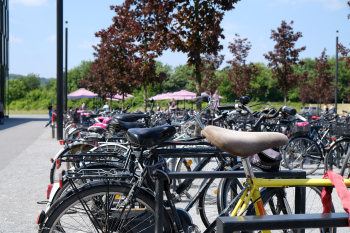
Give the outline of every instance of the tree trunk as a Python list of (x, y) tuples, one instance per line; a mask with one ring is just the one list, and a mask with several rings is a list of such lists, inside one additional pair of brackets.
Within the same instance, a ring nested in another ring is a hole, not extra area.
[(112, 112), (113, 106), (112, 100), (112, 96), (111, 95), (110, 102), (110, 112)]
[(125, 102), (124, 104), (125, 98), (123, 93), (122, 98), (122, 110), (124, 110)]
[[(201, 62), (199, 58), (199, 61), (196, 61), (195, 70), (196, 68), (195, 76), (196, 74), (196, 96), (201, 96), (201, 77), (200, 64)], [(196, 103), (196, 110), (197, 112), (201, 111), (201, 103)]]
[(287, 106), (287, 94), (285, 92), (284, 97), (284, 105)]
[(148, 86), (144, 85), (144, 112), (148, 111), (147, 110), (147, 87)]

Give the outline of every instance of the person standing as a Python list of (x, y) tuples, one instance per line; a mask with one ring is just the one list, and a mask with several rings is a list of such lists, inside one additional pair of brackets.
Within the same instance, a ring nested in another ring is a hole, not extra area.
[(217, 108), (220, 104), (218, 91), (217, 89), (212, 97), (216, 100), (218, 100), (218, 101), (214, 103), (214, 107), (216, 107)]
[(334, 104), (331, 104), (329, 112), (332, 114), (336, 113), (333, 111), (335, 111)]
[(86, 110), (86, 101), (84, 101), (81, 107), (83, 109), (81, 110)]
[(160, 112), (158, 111), (161, 111), (161, 107), (160, 107), (159, 103), (157, 103), (156, 110), (156, 111)]
[(171, 106), (168, 108), (175, 111), (177, 108), (176, 103), (173, 97), (171, 100)]
[(313, 113), (313, 108), (312, 104), (309, 104), (309, 107), (308, 112), (311, 117)]
[(109, 111), (109, 107), (108, 102), (105, 102), (105, 106), (104, 104), (103, 109), (105, 109), (105, 111)]
[(5, 109), (3, 104), (0, 100), (0, 123), (3, 124), (4, 122), (3, 123)]

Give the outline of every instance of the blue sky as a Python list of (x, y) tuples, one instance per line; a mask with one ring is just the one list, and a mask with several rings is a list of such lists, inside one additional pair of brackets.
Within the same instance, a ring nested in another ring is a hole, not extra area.
[[(324, 48), (328, 49), (326, 53), (332, 57), (335, 53), (335, 32), (339, 29), (339, 42), (350, 47), (350, 20), (346, 19), (350, 9), (346, 4), (347, 0), (242, 0), (236, 4), (236, 9), (226, 13), (222, 24), (226, 39), (222, 41), (224, 48), (220, 53), (225, 55), (225, 60), (233, 59), (227, 48), (228, 43), (233, 41), (235, 33), (247, 38), (251, 42), (252, 47), (248, 60), (254, 62), (262, 62), (267, 64), (263, 54), (273, 50), (274, 43), (270, 38), (272, 29), (277, 29), (280, 25), (282, 20), (294, 21), (293, 27), (295, 32), (300, 31), (303, 35), (296, 45), (297, 47), (306, 46), (306, 50), (300, 54), (301, 58), (314, 58), (319, 56)], [(47, 78), (56, 77), (56, 0), (9, 0), (10, 4), (9, 12), (10, 18), (10, 73), (25, 75), (29, 73), (35, 73)], [(111, 25), (114, 13), (108, 6), (121, 4), (123, 0), (64, 0), (64, 21), (68, 21), (69, 32), (68, 47), (68, 69), (75, 67), (83, 60), (93, 60), (93, 52), (92, 45), (100, 41), (93, 34), (98, 31)], [(185, 64), (187, 60), (187, 54), (166, 51), (158, 60), (174, 67), (181, 64)]]

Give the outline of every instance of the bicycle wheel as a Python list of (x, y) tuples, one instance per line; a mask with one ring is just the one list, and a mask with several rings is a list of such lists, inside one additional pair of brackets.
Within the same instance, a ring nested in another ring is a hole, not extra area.
[[(130, 185), (122, 182), (118, 182), (110, 181), (109, 185), (107, 181), (96, 181), (79, 187), (78, 193), (70, 192), (70, 196), (60, 198), (47, 214), (47, 218), (44, 224), (40, 227), (39, 232), (63, 232), (67, 233), (72, 232), (136, 232), (154, 232), (155, 216), (155, 201), (153, 196), (146, 191), (141, 189), (137, 191), (136, 200), (126, 206), (123, 202), (130, 192)], [(163, 228), (163, 232), (171, 232), (171, 227), (168, 215), (164, 209)]]
[[(289, 188), (263, 188), (261, 191), (261, 196), (265, 209), (266, 215), (293, 214), (295, 213), (295, 187), (291, 187)], [(220, 185), (220, 196), (218, 196), (218, 208), (219, 212), (225, 209), (229, 202), (238, 194), (235, 193), (240, 193), (242, 186), (240, 185), (240, 181), (231, 178), (229, 179), (223, 179)], [(305, 213), (323, 213), (323, 206), (321, 200), (321, 189), (317, 187), (305, 187), (306, 198), (305, 205)], [(255, 215), (255, 210), (253, 205), (250, 205), (247, 210), (245, 215)], [(306, 229), (306, 232), (310, 233), (313, 232), (319, 232), (319, 229)], [(293, 232), (289, 229), (285, 229), (283, 230), (276, 230), (271, 232)], [(334, 207), (332, 207), (332, 212), (334, 212)]]
[(292, 170), (296, 168), (306, 171), (306, 174), (309, 175), (316, 171), (320, 164), (322, 159), (322, 151), (315, 141), (305, 137), (297, 137), (292, 139), (286, 147), (283, 156), (284, 160), (284, 164), (288, 167), (288, 169)]
[(330, 148), (325, 158), (325, 163), (324, 161), (325, 167), (325, 171), (330, 170), (332, 170), (341, 175), (341, 171), (344, 166), (344, 170), (342, 175), (346, 173), (347, 168), (349, 164), (349, 159), (346, 159), (346, 156), (349, 151), (350, 142), (350, 138), (343, 138), (343, 139), (336, 141)]
[[(261, 194), (262, 200), (264, 204), (266, 215), (292, 214), (295, 214), (295, 187), (291, 187), (287, 188), (272, 188), (264, 190)], [(305, 187), (306, 198), (305, 201), (305, 214), (318, 213), (323, 213), (323, 207), (321, 199), (322, 189), (321, 187)], [(315, 228), (311, 229), (305, 229), (305, 233), (315, 233), (321, 232), (319, 228)], [(293, 229), (286, 229), (282, 230), (275, 230), (271, 232), (293, 232)], [(333, 228), (331, 232), (335, 233), (337, 228)], [(335, 212), (333, 204), (332, 206), (331, 212)]]
[[(95, 169), (103, 170), (114, 169), (124, 171), (123, 167), (113, 164), (106, 163), (104, 164), (89, 164), (83, 169), (92, 169), (97, 170)], [(72, 189), (72, 188), (68, 180), (65, 180), (63, 183), (62, 188), (58, 189), (54, 196), (54, 197), (51, 204), (55, 202), (57, 200), (63, 195), (67, 192)], [(73, 181), (76, 187), (92, 181), (101, 180), (100, 178), (96, 179), (97, 178), (90, 178), (88, 179), (74, 179)], [(77, 172), (80, 169), (76, 169)], [(85, 173), (88, 174), (88, 172)]]
[(350, 175), (350, 150), (348, 150), (345, 157), (340, 173), (344, 178), (349, 179)]
[[(180, 158), (178, 162), (177, 161), (176, 170), (178, 172), (190, 172), (194, 169), (197, 164), (197, 161), (193, 159), (189, 158)], [(192, 188), (193, 182), (184, 192), (184, 194), (188, 199), (192, 199), (192, 195), (191, 194), (188, 190)], [(177, 179), (176, 182), (177, 185), (181, 184), (184, 180), (185, 179)], [(173, 162), (175, 162), (175, 159), (173, 159)]]

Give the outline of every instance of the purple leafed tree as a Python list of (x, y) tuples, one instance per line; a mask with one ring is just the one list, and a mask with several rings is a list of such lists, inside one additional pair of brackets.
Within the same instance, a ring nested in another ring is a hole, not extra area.
[(294, 33), (292, 26), (293, 21), (289, 24), (282, 20), (281, 26), (276, 30), (278, 31), (272, 30), (271, 33), (271, 37), (276, 43), (273, 51), (268, 52), (268, 54), (264, 54), (265, 58), (269, 61), (268, 65), (273, 73), (272, 78), (277, 79), (277, 85), (282, 93), (284, 94), (284, 103), (286, 106), (288, 92), (295, 87), (298, 86), (307, 79), (307, 71), (300, 75), (294, 74), (294, 66), (304, 63), (299, 62), (299, 53), (305, 50), (306, 46), (296, 49), (295, 44), (302, 35), (301, 32)]
[(241, 39), (236, 33), (236, 38), (234, 39), (234, 43), (229, 42), (229, 49), (232, 54), (234, 59), (226, 62), (231, 66), (228, 71), (228, 80), (231, 81), (231, 86), (232, 92), (234, 92), (238, 97), (249, 94), (254, 91), (257, 92), (261, 92), (257, 89), (252, 87), (251, 83), (260, 73), (262, 69), (256, 66), (252, 63), (247, 64), (246, 59), (248, 55), (251, 48), (251, 44), (247, 40), (247, 38)]

